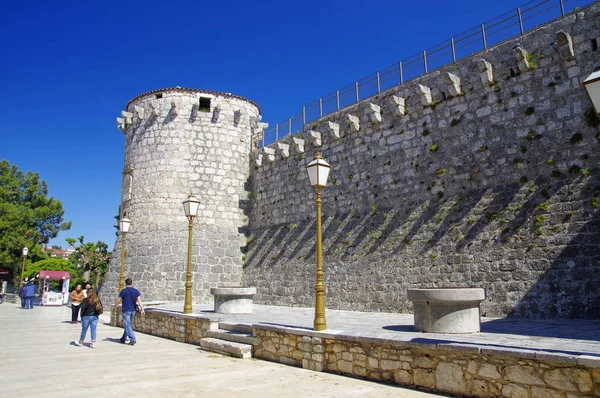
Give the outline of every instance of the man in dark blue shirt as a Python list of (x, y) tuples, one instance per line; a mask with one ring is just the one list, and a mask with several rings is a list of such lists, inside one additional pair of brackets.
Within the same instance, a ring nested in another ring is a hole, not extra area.
[(136, 310), (136, 303), (139, 304), (139, 310), (141, 315), (144, 316), (145, 312), (143, 306), (140, 296), (141, 296), (140, 292), (132, 286), (132, 280), (128, 277), (125, 281), (126, 287), (119, 293), (119, 297), (115, 304), (114, 308), (115, 310), (121, 300), (122, 304), (122, 311), (124, 328), (124, 332), (119, 341), (124, 344), (126, 342), (126, 338), (129, 338), (129, 345), (136, 345), (136, 339), (132, 327), (133, 320)]

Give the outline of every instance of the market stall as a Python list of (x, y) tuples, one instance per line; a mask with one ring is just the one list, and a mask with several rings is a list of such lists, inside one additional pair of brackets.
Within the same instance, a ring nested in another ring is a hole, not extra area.
[[(69, 297), (68, 290), (71, 277), (69, 271), (59, 271), (41, 270), (39, 274), (39, 287), (41, 294), (41, 305), (46, 306), (58, 306), (67, 304), (68, 298)], [(59, 285), (60, 291), (51, 289), (53, 281), (60, 281)]]

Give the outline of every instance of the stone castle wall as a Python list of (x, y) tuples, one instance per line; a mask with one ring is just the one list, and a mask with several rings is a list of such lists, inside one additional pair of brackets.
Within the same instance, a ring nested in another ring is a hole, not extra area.
[[(122, 209), (133, 222), (126, 237), (125, 277), (133, 278), (134, 285), (142, 291), (145, 300), (183, 301), (187, 258), (188, 221), (183, 212), (182, 202), (191, 191), (201, 202), (199, 212), (194, 222), (193, 239), (193, 302), (210, 302), (209, 287), (228, 285), (239, 286), (242, 272), (241, 248), (245, 246), (244, 229), (248, 195), (246, 188), (253, 125), (259, 120), (260, 109), (248, 100), (228, 94), (178, 88), (148, 92), (131, 101), (119, 122), (126, 138), (123, 183)], [(102, 293), (112, 301), (117, 295), (121, 250), (119, 237), (115, 247)], [(210, 99), (210, 106), (203, 108), (200, 98)]]
[(486, 287), (488, 298), (482, 305), (482, 315), (497, 316), (600, 318), (600, 212), (599, 123), (580, 83), (600, 61), (600, 4), (595, 3), (578, 12), (356, 104), (311, 124), (300, 134), (254, 152), (251, 180), (252, 194), (248, 251), (244, 257), (244, 284), (259, 288), (254, 300), (263, 304), (313, 306), (314, 300), (315, 267), (314, 222), (314, 194), (307, 181), (305, 166), (318, 150), (333, 167), (323, 199), (324, 259), (327, 308), (400, 312), (412, 310), (406, 296), (408, 288), (443, 287)]

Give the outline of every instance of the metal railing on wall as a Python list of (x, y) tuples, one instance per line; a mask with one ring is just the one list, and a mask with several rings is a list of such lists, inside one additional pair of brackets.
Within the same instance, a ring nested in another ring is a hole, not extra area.
[(395, 86), (403, 84), (415, 78), (423, 75), (501, 42), (518, 36), (549, 22), (562, 17), (578, 8), (599, 0), (533, 0), (525, 4), (414, 55), (320, 98), (303, 106), (301, 112), (278, 123), (266, 130), (259, 141), (262, 147), (303, 130), (304, 126), (327, 115), (338, 111)]

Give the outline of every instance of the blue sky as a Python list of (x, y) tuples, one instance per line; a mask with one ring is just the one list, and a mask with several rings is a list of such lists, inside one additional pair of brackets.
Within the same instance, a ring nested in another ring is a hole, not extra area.
[[(63, 232), (50, 243), (66, 246), (65, 238), (83, 235), (90, 241), (102, 240), (112, 248), (115, 241), (114, 218), (119, 204), (124, 138), (117, 129), (115, 119), (130, 99), (141, 93), (159, 88), (179, 86), (235, 93), (257, 102), (262, 108), (264, 121), (273, 124), (300, 112), (302, 105), (517, 7), (523, 4), (524, 0), (404, 1), (255, 1), (199, 2), (185, 1), (92, 1), (4, 1), (0, 15), (0, 114), (0, 159), (6, 159), (24, 171), (37, 171), (49, 186), (50, 195), (63, 202), (66, 220), (73, 222), (71, 230)], [(586, 0), (571, 0), (565, 4), (570, 9)]]

